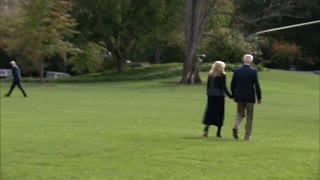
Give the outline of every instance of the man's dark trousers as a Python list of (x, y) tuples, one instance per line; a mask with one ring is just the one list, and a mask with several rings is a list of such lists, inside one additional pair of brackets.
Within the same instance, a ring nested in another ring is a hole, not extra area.
[(19, 89), (20, 89), (24, 96), (25, 97), (27, 97), (27, 95), (23, 88), (22, 87), (20, 83), (20, 80), (13, 80), (11, 87), (9, 91), (6, 95), (8, 98), (10, 96), (12, 92), (16, 85), (17, 85)]

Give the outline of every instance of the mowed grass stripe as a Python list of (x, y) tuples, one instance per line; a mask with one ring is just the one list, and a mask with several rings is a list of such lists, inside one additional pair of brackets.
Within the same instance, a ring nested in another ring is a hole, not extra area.
[[(243, 142), (244, 121), (240, 129), (241, 140), (234, 141), (231, 134), (236, 108), (234, 101), (226, 99), (226, 115), (225, 124), (222, 130), (222, 139), (215, 138), (215, 127), (211, 128), (209, 138), (205, 139), (201, 137), (203, 127), (201, 123), (206, 103), (205, 86), (191, 86), (168, 84), (161, 81), (150, 81), (86, 84), (49, 84), (44, 86), (28, 83), (23, 84), (29, 96), (24, 99), (17, 88), (10, 98), (1, 98), (1, 179), (319, 179), (319, 76), (313, 74), (271, 70), (272, 71), (259, 73), (263, 92), (263, 105), (256, 105), (252, 142)], [(11, 84), (1, 83), (1, 93), (6, 92)], [(228, 82), (233, 74), (228, 72)], [(205, 72), (202, 78), (206, 79)], [(175, 78), (168, 81), (179, 80)]]

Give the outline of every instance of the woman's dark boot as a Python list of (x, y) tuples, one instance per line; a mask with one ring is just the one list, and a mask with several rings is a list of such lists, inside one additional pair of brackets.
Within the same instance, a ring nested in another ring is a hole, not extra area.
[(208, 135), (209, 125), (206, 125), (204, 129), (203, 137), (208, 137)]
[(221, 134), (221, 126), (218, 126), (218, 128), (216, 136), (220, 138), (222, 137)]

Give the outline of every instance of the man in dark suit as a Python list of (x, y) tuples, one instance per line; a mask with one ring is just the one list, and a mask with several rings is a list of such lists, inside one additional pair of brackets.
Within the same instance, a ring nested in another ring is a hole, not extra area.
[(245, 128), (246, 132), (245, 133), (245, 140), (250, 140), (252, 129), (254, 106), (257, 96), (258, 104), (262, 103), (261, 102), (261, 90), (259, 82), (258, 74), (257, 70), (251, 67), (253, 60), (253, 56), (249, 54), (245, 54), (243, 58), (244, 65), (234, 71), (233, 77), (231, 83), (231, 90), (237, 104), (237, 114), (233, 130), (233, 135), (235, 139), (238, 139), (238, 130), (240, 126), (241, 121), (245, 116), (246, 111), (246, 120), (247, 120)]
[(27, 95), (23, 88), (22, 87), (20, 83), (21, 79), (21, 72), (19, 68), (16, 64), (15, 61), (11, 61), (10, 63), (12, 67), (12, 73), (13, 79), (11, 87), (9, 91), (5, 96), (8, 97), (10, 97), (11, 94), (16, 85), (18, 86), (18, 87), (21, 91), (25, 98), (26, 96), (27, 98)]

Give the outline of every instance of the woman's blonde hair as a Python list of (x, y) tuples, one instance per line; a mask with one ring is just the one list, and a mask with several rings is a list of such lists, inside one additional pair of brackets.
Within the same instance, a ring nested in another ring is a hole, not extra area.
[(224, 75), (222, 74), (226, 74), (225, 71), (225, 66), (226, 66), (224, 62), (220, 61), (215, 61), (213, 64), (211, 69), (209, 73), (211, 75), (214, 77)]

